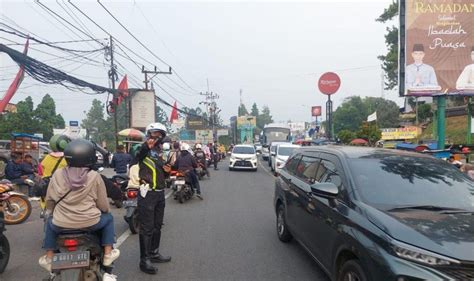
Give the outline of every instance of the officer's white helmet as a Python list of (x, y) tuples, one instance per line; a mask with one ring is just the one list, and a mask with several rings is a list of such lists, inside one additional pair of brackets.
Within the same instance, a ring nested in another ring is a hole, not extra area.
[(146, 135), (149, 136), (151, 135), (151, 132), (160, 131), (163, 136), (163, 138), (165, 137), (167, 133), (167, 129), (166, 128), (163, 124), (159, 123), (150, 123), (146, 128)]

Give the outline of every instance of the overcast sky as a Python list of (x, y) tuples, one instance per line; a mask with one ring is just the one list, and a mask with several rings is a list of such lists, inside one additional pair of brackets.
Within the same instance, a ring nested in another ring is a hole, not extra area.
[[(311, 121), (310, 105), (325, 105), (327, 97), (318, 92), (316, 83), (320, 75), (327, 71), (336, 71), (343, 81), (340, 90), (333, 97), (335, 109), (346, 97), (353, 95), (385, 97), (401, 103), (395, 92), (382, 92), (382, 73), (377, 56), (386, 53), (384, 38), (386, 26), (374, 21), (393, 0), (354, 1), (336, 1), (274, 2), (270, 1), (248, 2), (211, 1), (207, 2), (161, 1), (102, 1), (107, 8), (157, 56), (175, 69), (186, 84), (175, 75), (159, 77), (160, 81), (156, 80), (170, 95), (155, 87), (158, 95), (171, 102), (176, 98), (179, 104), (195, 108), (202, 99), (196, 92), (207, 91), (207, 78), (211, 91), (219, 94), (218, 106), (222, 109), (222, 116), (227, 123), (230, 116), (236, 114), (240, 98), (239, 89), (243, 91), (242, 99), (249, 110), (254, 101), (260, 106), (268, 105), (275, 121)], [(0, 21), (16, 28), (20, 27), (49, 41), (62, 41), (88, 38), (70, 27), (76, 34), (69, 30), (33, 1), (10, 1), (0, 0)], [(47, 92), (56, 99), (57, 110), (67, 120), (82, 120), (94, 97), (106, 102), (106, 95), (91, 96), (80, 92), (73, 92), (60, 86), (41, 84), (27, 76), (12, 102), (17, 102), (31, 95), (37, 104)], [(79, 58), (75, 61), (66, 60), (71, 55), (42, 45), (31, 45), (38, 50), (30, 50), (29, 55), (92, 83), (108, 86), (106, 62), (103, 51), (87, 55), (101, 64), (91, 65)], [(168, 69), (166, 65), (140, 45), (95, 1), (76, 1), (72, 2), (121, 42), (162, 70)], [(90, 34), (104, 42), (107, 35), (65, 1), (44, 1), (42, 3), (79, 27), (83, 23)], [(7, 55), (1, 53), (0, 58), (0, 97), (4, 93), (18, 69)], [(143, 76), (137, 66), (121, 56), (116, 56), (120, 72), (129, 74), (129, 87), (142, 87)], [(61, 45), (66, 48), (92, 50), (101, 47), (96, 41)], [(11, 40), (24, 43), (24, 39), (0, 32), (0, 43), (11, 44)], [(151, 65), (125, 49), (126, 54), (139, 64), (151, 69)], [(22, 51), (23, 46), (11, 45), (15, 49)], [(39, 51), (51, 53), (54, 57)]]

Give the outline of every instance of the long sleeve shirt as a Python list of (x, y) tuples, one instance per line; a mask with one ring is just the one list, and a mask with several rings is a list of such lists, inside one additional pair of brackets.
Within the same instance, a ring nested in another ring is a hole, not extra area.
[(474, 63), (470, 65), (466, 66), (463, 71), (458, 78), (456, 84), (456, 89), (460, 90), (469, 89), (473, 89), (474, 91)]

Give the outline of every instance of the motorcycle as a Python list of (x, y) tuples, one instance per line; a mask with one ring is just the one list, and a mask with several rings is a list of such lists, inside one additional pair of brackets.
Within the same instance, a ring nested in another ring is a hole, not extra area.
[(57, 240), (57, 244), (60, 250), (53, 256), (51, 265), (52, 271), (49, 281), (57, 281), (102, 280), (104, 273), (112, 274), (113, 265), (106, 267), (102, 265), (103, 253), (102, 247), (100, 241), (100, 233), (83, 230), (66, 230), (59, 234)]
[(205, 175), (207, 174), (209, 178), (209, 172), (204, 169), (205, 168), (205, 164), (201, 162), (198, 162), (198, 167), (196, 168), (196, 172), (198, 176), (199, 180), (202, 180)]
[(119, 196), (113, 198), (114, 205), (118, 208), (122, 208), (124, 200), (126, 200), (126, 195), (129, 178), (128, 176), (118, 175), (114, 175), (110, 180), (116, 189), (120, 190), (120, 191), (122, 195), (121, 197)]
[(190, 184), (186, 182), (186, 178), (185, 174), (180, 172), (176, 172), (175, 177), (176, 175), (176, 178), (173, 183), (172, 186), (174, 193), (174, 199), (179, 201), (178, 202), (182, 204), (186, 200), (188, 200), (192, 198), (194, 194), (194, 191)]
[(31, 214), (32, 210), (31, 204), (27, 196), (21, 193), (15, 192), (13, 186), (10, 181), (6, 180), (0, 180), (0, 204), (3, 208), (4, 216), (4, 223), (8, 225), (19, 224), (27, 220)]
[(3, 234), (5, 230), (4, 215), (4, 214), (0, 207), (0, 273), (3, 273), (8, 263), (10, 254), (10, 248), (8, 240), (4, 234)]
[(139, 191), (139, 189), (133, 188), (129, 188), (126, 192), (126, 200), (123, 202), (126, 213), (124, 217), (124, 220), (128, 223), (129, 227), (130, 230), (132, 234), (137, 234), (139, 230), (138, 210), (137, 207), (137, 199)]

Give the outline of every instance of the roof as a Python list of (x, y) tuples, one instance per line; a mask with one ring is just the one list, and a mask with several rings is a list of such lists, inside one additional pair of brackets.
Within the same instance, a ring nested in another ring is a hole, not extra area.
[(279, 143), (281, 144), (277, 144), (277, 146), (282, 147), (301, 147), (301, 146), (297, 144), (287, 143)]
[(254, 145), (248, 144), (238, 144), (234, 146), (234, 148), (237, 147), (249, 147), (254, 148)]
[(42, 140), (42, 138), (40, 137), (29, 134), (21, 133), (12, 133), (13, 138), (29, 138), (37, 140)]
[(413, 152), (390, 149), (376, 148), (371, 147), (351, 146), (328, 145), (326, 146), (311, 146), (301, 147), (299, 151), (303, 151), (312, 152), (310, 151), (319, 152), (328, 152), (336, 154), (348, 158), (370, 158), (370, 156), (376, 157), (385, 156), (393, 156), (397, 155), (400, 156), (423, 157), (427, 157), (431, 158), (431, 156), (424, 154)]

